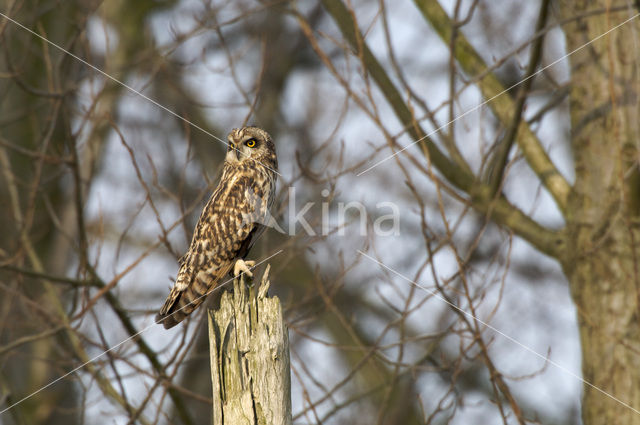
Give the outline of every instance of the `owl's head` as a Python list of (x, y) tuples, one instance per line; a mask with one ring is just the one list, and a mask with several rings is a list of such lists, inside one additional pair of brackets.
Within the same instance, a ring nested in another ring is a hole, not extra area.
[(225, 160), (232, 164), (239, 164), (248, 161), (255, 162), (270, 168), (277, 168), (277, 161), (276, 157), (275, 146), (269, 134), (259, 127), (250, 126), (237, 129), (233, 129), (229, 134), (227, 138), (228, 142), (228, 148)]

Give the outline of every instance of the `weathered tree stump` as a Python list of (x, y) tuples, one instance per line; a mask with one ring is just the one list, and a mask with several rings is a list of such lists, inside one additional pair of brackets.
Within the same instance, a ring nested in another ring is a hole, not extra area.
[(277, 297), (268, 298), (269, 279), (267, 266), (258, 289), (251, 284), (251, 279), (244, 276), (234, 280), (234, 292), (226, 292), (222, 295), (219, 309), (208, 311), (209, 323), (210, 356), (213, 394), (213, 425), (288, 425), (292, 424), (291, 413), (290, 374), (288, 332), (283, 320), (281, 305)]

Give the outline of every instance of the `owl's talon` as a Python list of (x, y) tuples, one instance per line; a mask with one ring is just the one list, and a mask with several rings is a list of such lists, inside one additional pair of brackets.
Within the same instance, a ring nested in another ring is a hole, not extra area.
[(245, 273), (244, 274), (249, 277), (253, 277), (253, 275), (249, 268), (255, 266), (255, 261), (250, 260), (246, 261), (242, 260), (244, 259), (240, 259), (238, 260), (237, 260), (234, 266), (234, 276), (237, 277), (241, 274)]

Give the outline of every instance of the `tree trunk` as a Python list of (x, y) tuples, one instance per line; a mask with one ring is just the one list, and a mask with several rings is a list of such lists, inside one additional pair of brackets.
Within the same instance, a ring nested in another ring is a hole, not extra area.
[[(640, 424), (640, 329), (638, 321), (638, 300), (640, 257), (640, 191), (638, 167), (639, 120), (637, 95), (640, 89), (638, 82), (638, 32), (640, 25), (635, 19), (570, 56), (572, 79), (570, 98), (572, 129), (572, 147), (575, 161), (576, 179), (574, 190), (570, 197), (567, 218), (568, 241), (563, 266), (570, 283), (571, 294), (577, 307), (582, 351), (583, 377), (591, 386), (585, 384), (582, 408), (584, 425), (609, 424)], [(565, 26), (568, 51), (572, 51), (629, 18), (631, 11), (623, 13), (594, 15)], [(591, 9), (605, 8), (609, 1), (600, 0), (596, 6), (593, 1), (563, 2), (560, 9), (564, 19)]]
[(260, 424), (287, 425), (292, 424), (291, 409), (289, 352), (287, 328), (284, 323), (280, 303), (277, 297), (267, 298), (268, 285), (268, 267), (264, 274), (259, 289), (254, 286), (247, 287), (244, 276), (240, 279), (235, 279), (233, 293), (225, 292), (222, 296), (219, 309), (209, 311), (209, 334), (213, 397), (213, 425), (256, 425)]

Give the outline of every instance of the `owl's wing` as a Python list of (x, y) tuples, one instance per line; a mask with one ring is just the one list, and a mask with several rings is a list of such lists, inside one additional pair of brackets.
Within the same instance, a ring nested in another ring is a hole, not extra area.
[(198, 223), (189, 249), (182, 259), (181, 266), (174, 286), (156, 318), (156, 323), (162, 323), (166, 329), (174, 326), (180, 322), (201, 304), (209, 293), (213, 291), (231, 270), (237, 258), (243, 258), (247, 254), (253, 243), (261, 225), (257, 223), (246, 223), (241, 214), (224, 211), (216, 211), (219, 207), (208, 211), (210, 205), (206, 206)]

